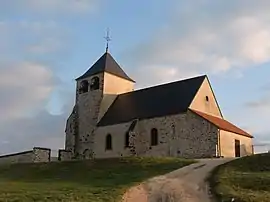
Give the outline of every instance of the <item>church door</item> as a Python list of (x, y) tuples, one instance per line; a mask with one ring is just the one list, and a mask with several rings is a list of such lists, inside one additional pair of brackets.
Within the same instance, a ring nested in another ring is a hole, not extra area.
[(240, 157), (240, 140), (235, 140), (235, 157)]

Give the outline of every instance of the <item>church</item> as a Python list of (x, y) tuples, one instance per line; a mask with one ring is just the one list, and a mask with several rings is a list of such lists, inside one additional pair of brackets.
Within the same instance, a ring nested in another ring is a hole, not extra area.
[(67, 120), (65, 129), (66, 137), (64, 150), (59, 151), (59, 155), (62, 160), (73, 159), (112, 158), (131, 156), (147, 156), (170, 157), (198, 158), (221, 157), (239, 157), (253, 154), (252, 135), (243, 130), (226, 120), (223, 115), (212, 88), (208, 77), (204, 75), (146, 88), (134, 90), (135, 81), (127, 75), (107, 50), (84, 74), (77, 78), (75, 106)]

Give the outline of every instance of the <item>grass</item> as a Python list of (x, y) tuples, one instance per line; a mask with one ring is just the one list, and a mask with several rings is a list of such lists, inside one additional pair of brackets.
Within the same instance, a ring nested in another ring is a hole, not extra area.
[(188, 160), (172, 158), (123, 158), (119, 159), (112, 159), (89, 161), (55, 162), (50, 163), (28, 164), (16, 164), (0, 166), (0, 201), (3, 202), (54, 202), (58, 201), (69, 202), (112, 202), (119, 201), (124, 192), (130, 187), (151, 177), (167, 173), (179, 168), (193, 163), (193, 160)]
[(270, 202), (270, 154), (258, 154), (256, 155), (240, 158), (217, 167), (213, 172), (210, 178), (210, 183), (213, 192), (219, 201), (225, 202), (230, 201), (233, 197), (235, 200), (235, 202)]

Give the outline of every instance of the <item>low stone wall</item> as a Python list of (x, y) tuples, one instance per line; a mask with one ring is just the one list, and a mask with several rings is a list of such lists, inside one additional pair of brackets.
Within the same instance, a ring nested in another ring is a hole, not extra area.
[(50, 162), (51, 156), (51, 149), (38, 147), (34, 147), (33, 150), (33, 162)]
[(47, 148), (34, 147), (33, 150), (26, 151), (22, 152), (5, 155), (0, 156), (0, 164), (6, 164), (19, 163), (44, 162), (49, 162), (50, 160), (50, 158), (51, 150)]
[(67, 161), (72, 160), (72, 152), (70, 151), (65, 150), (61, 149), (60, 149), (58, 153), (58, 160), (61, 161)]

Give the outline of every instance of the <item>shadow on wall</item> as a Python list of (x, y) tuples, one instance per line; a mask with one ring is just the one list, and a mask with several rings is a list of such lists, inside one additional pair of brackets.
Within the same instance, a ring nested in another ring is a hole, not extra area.
[(4, 164), (21, 163), (29, 163), (46, 162), (50, 162), (51, 158), (51, 149), (48, 148), (34, 147), (32, 150), (16, 153), (5, 155), (0, 156), (0, 164)]
[(247, 149), (246, 145), (245, 144), (241, 144), (240, 147), (240, 152), (241, 156), (253, 155), (251, 154), (253, 154), (253, 149), (251, 148), (252, 149)]

